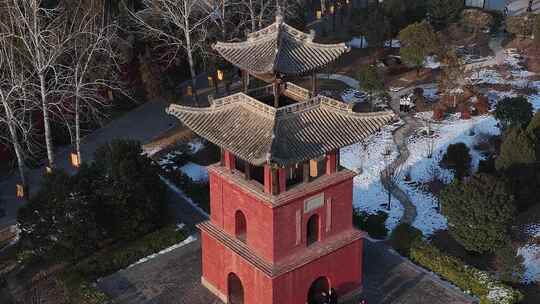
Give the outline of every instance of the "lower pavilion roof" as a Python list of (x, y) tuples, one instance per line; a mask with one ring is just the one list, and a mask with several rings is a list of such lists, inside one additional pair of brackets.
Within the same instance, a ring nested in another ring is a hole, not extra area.
[(375, 132), (394, 118), (395, 114), (389, 111), (370, 113), (354, 113), (351, 106), (342, 102), (320, 95), (306, 101), (279, 108), (269, 106), (243, 93), (238, 93), (223, 98), (214, 100), (209, 108), (197, 108), (177, 105), (173, 104), (167, 109), (167, 113), (175, 116), (194, 132), (215, 144), (231, 152), (246, 161), (254, 165), (259, 166), (266, 163), (284, 166), (319, 157), (326, 153), (358, 142)]

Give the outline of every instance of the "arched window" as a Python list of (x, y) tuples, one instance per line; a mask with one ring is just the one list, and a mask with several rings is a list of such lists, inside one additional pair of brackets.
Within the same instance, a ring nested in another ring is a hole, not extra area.
[(247, 236), (247, 225), (246, 218), (242, 211), (238, 210), (235, 215), (235, 237), (243, 242), (246, 242)]
[(307, 244), (308, 246), (318, 241), (319, 241), (319, 217), (316, 213), (309, 218), (309, 219), (307, 223)]
[(233, 273), (230, 273), (227, 278), (228, 284), (228, 303), (235, 304), (243, 304), (244, 302), (244, 291), (243, 286), (241, 281), (237, 275)]

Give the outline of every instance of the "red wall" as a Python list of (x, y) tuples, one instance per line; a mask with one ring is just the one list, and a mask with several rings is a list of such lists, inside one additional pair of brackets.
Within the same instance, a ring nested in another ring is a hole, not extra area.
[[(258, 255), (270, 263), (276, 263), (289, 256), (309, 249), (306, 245), (308, 220), (314, 213), (319, 215), (319, 241), (323, 242), (330, 237), (352, 229), (352, 200), (353, 192), (352, 177), (338, 183), (316, 191), (309, 191), (309, 184), (305, 185), (305, 191), (302, 196), (275, 208), (245, 188), (230, 181), (226, 175), (221, 175), (219, 170), (209, 169), (211, 207), (211, 223), (233, 237), (235, 233), (235, 214), (239, 209), (246, 216), (247, 245)], [(230, 272), (236, 274), (243, 283), (246, 304), (305, 304), (310, 286), (318, 278), (322, 276), (327, 277), (331, 284), (341, 296), (359, 288), (362, 283), (362, 240), (356, 241), (344, 247), (294, 270), (272, 279), (261, 272), (235, 253), (202, 231), (203, 278), (226, 297), (227, 293), (227, 278)], [(305, 200), (324, 192), (324, 201), (320, 207), (305, 213), (304, 208)], [(331, 229), (327, 232), (327, 205), (331, 200)], [(297, 245), (297, 213), (301, 216), (300, 234), (301, 240)]]
[[(274, 299), (273, 303), (278, 304), (282, 303), (301, 304), (306, 304), (308, 293), (312, 283), (319, 277), (327, 277), (330, 283), (330, 287), (334, 287), (339, 297), (340, 296), (346, 295), (362, 286), (362, 258), (363, 240), (361, 239), (317, 260), (295, 270), (295, 271), (287, 273), (275, 279), (273, 284), (274, 292)], [(248, 304), (257, 302), (245, 302)]]
[(201, 233), (203, 253), (202, 273), (204, 278), (224, 295), (227, 296), (228, 292), (227, 285), (227, 280), (229, 273), (233, 273), (237, 275), (242, 283), (244, 290), (244, 300), (246, 304), (270, 304), (274, 303), (272, 297), (272, 280), (235, 253), (222, 245), (204, 232)]
[[(308, 220), (314, 213), (318, 214), (320, 223), (320, 228), (319, 232), (320, 240), (323, 241), (327, 238), (352, 228), (352, 196), (353, 198), (352, 178), (339, 184), (326, 188), (321, 191), (312, 192), (308, 192), (303, 196), (283, 206), (274, 209), (274, 258), (278, 260), (292, 253), (300, 251), (306, 248), (307, 237), (306, 230)], [(318, 194), (324, 191), (324, 196), (325, 202), (323, 206), (308, 213), (303, 213), (304, 203), (305, 200)], [(299, 245), (296, 245), (296, 215), (297, 209), (301, 211), (302, 217), (301, 232), (302, 240)], [(328, 199), (331, 199), (331, 230), (326, 233), (326, 224), (327, 218), (326, 205)]]
[(311, 284), (318, 278), (323, 276), (328, 278), (331, 287), (335, 288), (338, 294), (342, 296), (358, 289), (362, 284), (362, 254), (363, 241), (359, 240), (315, 261), (273, 279), (268, 277), (246, 262), (240, 257), (204, 232), (202, 234), (203, 258), (203, 277), (224, 295), (228, 295), (227, 282), (228, 274), (232, 272), (240, 278), (244, 289), (244, 299), (246, 304), (305, 304)]
[(210, 201), (211, 221), (216, 226), (221, 228), (227, 233), (234, 236), (235, 232), (235, 215), (238, 210), (242, 211), (246, 218), (246, 227), (247, 243), (249, 247), (262, 257), (269, 261), (274, 261), (272, 239), (274, 227), (273, 228), (272, 210), (269, 206), (251, 195), (246, 194), (240, 187), (229, 182), (210, 170), (209, 169), (210, 191)]
[[(237, 210), (242, 211), (246, 217), (247, 225), (247, 244), (257, 253), (269, 261), (276, 261), (295, 252), (302, 250), (306, 247), (306, 230), (307, 222), (314, 213), (319, 214), (320, 224), (320, 234), (321, 240), (352, 228), (352, 202), (353, 196), (352, 179), (347, 180), (319, 191), (311, 192), (307, 191), (303, 196), (277, 208), (272, 208), (266, 203), (246, 192), (240, 187), (226, 180), (211, 170), (209, 170), (210, 188), (210, 200), (211, 220), (213, 224), (221, 228), (230, 235), (234, 236), (235, 228), (235, 215)], [(308, 213), (303, 212), (304, 200), (316, 195), (324, 191), (325, 205)], [(296, 211), (301, 210), (302, 218), (301, 230), (302, 241), (296, 246)], [(331, 215), (331, 231), (326, 232), (326, 204), (328, 199), (332, 200)]]

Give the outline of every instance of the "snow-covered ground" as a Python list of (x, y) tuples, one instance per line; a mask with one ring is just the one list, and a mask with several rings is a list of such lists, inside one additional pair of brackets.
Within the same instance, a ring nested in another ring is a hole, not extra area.
[[(368, 42), (365, 36), (356, 36), (358, 37), (354, 37), (346, 44), (349, 46), (353, 48), (367, 48), (368, 46)], [(401, 44), (399, 40), (397, 39), (393, 39), (385, 41), (384, 46), (388, 48), (400, 48)]]
[(366, 93), (360, 91), (352, 88), (347, 89), (342, 92), (341, 96), (343, 101), (347, 103), (355, 103), (362, 102), (366, 101)]
[(540, 281), (540, 245), (536, 244), (528, 244), (518, 249), (518, 254), (524, 258), (524, 263), (525, 270), (524, 277), (522, 282), (527, 284)]
[[(474, 149), (477, 143), (486, 136), (499, 135), (500, 131), (497, 127), (497, 121), (490, 115), (475, 117), (469, 120), (460, 120), (458, 113), (439, 123), (431, 123), (432, 137), (426, 136), (418, 132), (408, 139), (408, 146), (410, 153), (408, 160), (404, 163), (402, 170), (416, 183), (427, 183), (436, 178), (446, 183), (450, 183), (454, 175), (451, 171), (440, 167), (440, 160), (450, 144), (463, 142), (471, 149), (472, 167), (475, 171), (478, 164), (484, 157), (481, 152)], [(447, 219), (437, 211), (438, 199), (414, 184), (402, 181), (401, 186), (409, 195), (418, 213), (413, 225), (423, 231), (424, 235), (429, 235), (438, 230), (447, 228)], [(418, 117), (431, 116), (431, 113), (424, 113)], [(429, 154), (433, 154), (431, 158), (427, 158)], [(427, 131), (427, 126), (422, 131)]]
[(534, 223), (526, 226), (524, 230), (528, 237), (528, 241), (526, 244), (519, 248), (517, 254), (522, 256), (524, 260), (525, 273), (524, 274), (523, 283), (528, 284), (536, 282), (540, 282), (540, 243), (537, 241), (540, 241), (540, 223)]
[(436, 57), (437, 56), (429, 56), (425, 59), (423, 64), (425, 68), (433, 69), (437, 69), (440, 68), (441, 64)]
[(190, 162), (185, 165), (179, 168), (182, 172), (189, 176), (193, 181), (197, 182), (208, 181), (208, 171), (206, 167), (207, 166), (203, 166)]
[(386, 166), (397, 158), (398, 154), (397, 148), (393, 142), (392, 136), (392, 132), (398, 125), (386, 126), (379, 132), (369, 137), (362, 143), (357, 144), (341, 149), (340, 158), (340, 164), (347, 168), (360, 173), (354, 178), (353, 185), (353, 201), (354, 207), (373, 214), (379, 211), (383, 211), (389, 214), (386, 224), (387, 228), (392, 231), (405, 211), (399, 202), (392, 196), (390, 212), (385, 205), (388, 201), (388, 196), (380, 180), (380, 173)]

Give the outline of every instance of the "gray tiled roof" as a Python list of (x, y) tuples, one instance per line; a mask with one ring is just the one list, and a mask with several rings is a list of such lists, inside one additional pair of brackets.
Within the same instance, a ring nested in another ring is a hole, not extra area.
[(172, 105), (168, 108), (167, 112), (181, 120), (186, 126), (209, 141), (230, 151), (241, 158), (255, 165), (261, 165), (267, 162), (283, 166), (318, 157), (330, 151), (356, 143), (373, 133), (392, 120), (395, 114), (391, 111), (372, 113), (355, 113), (350, 106), (339, 101), (323, 96), (318, 96), (306, 101), (275, 109), (242, 93), (237, 94), (214, 100), (211, 106), (206, 108), (196, 108), (177, 105)]
[(304, 33), (293, 28), (282, 21), (280, 17), (276, 17), (276, 22), (265, 28), (259, 31), (249, 34), (247, 41), (226, 43), (224, 42), (218, 42), (213, 46), (216, 51), (227, 60), (238, 67), (251, 73), (257, 75), (281, 73), (281, 74), (300, 75), (320, 68), (335, 60), (350, 49), (344, 43), (338, 44), (321, 44), (313, 42), (313, 35)]

